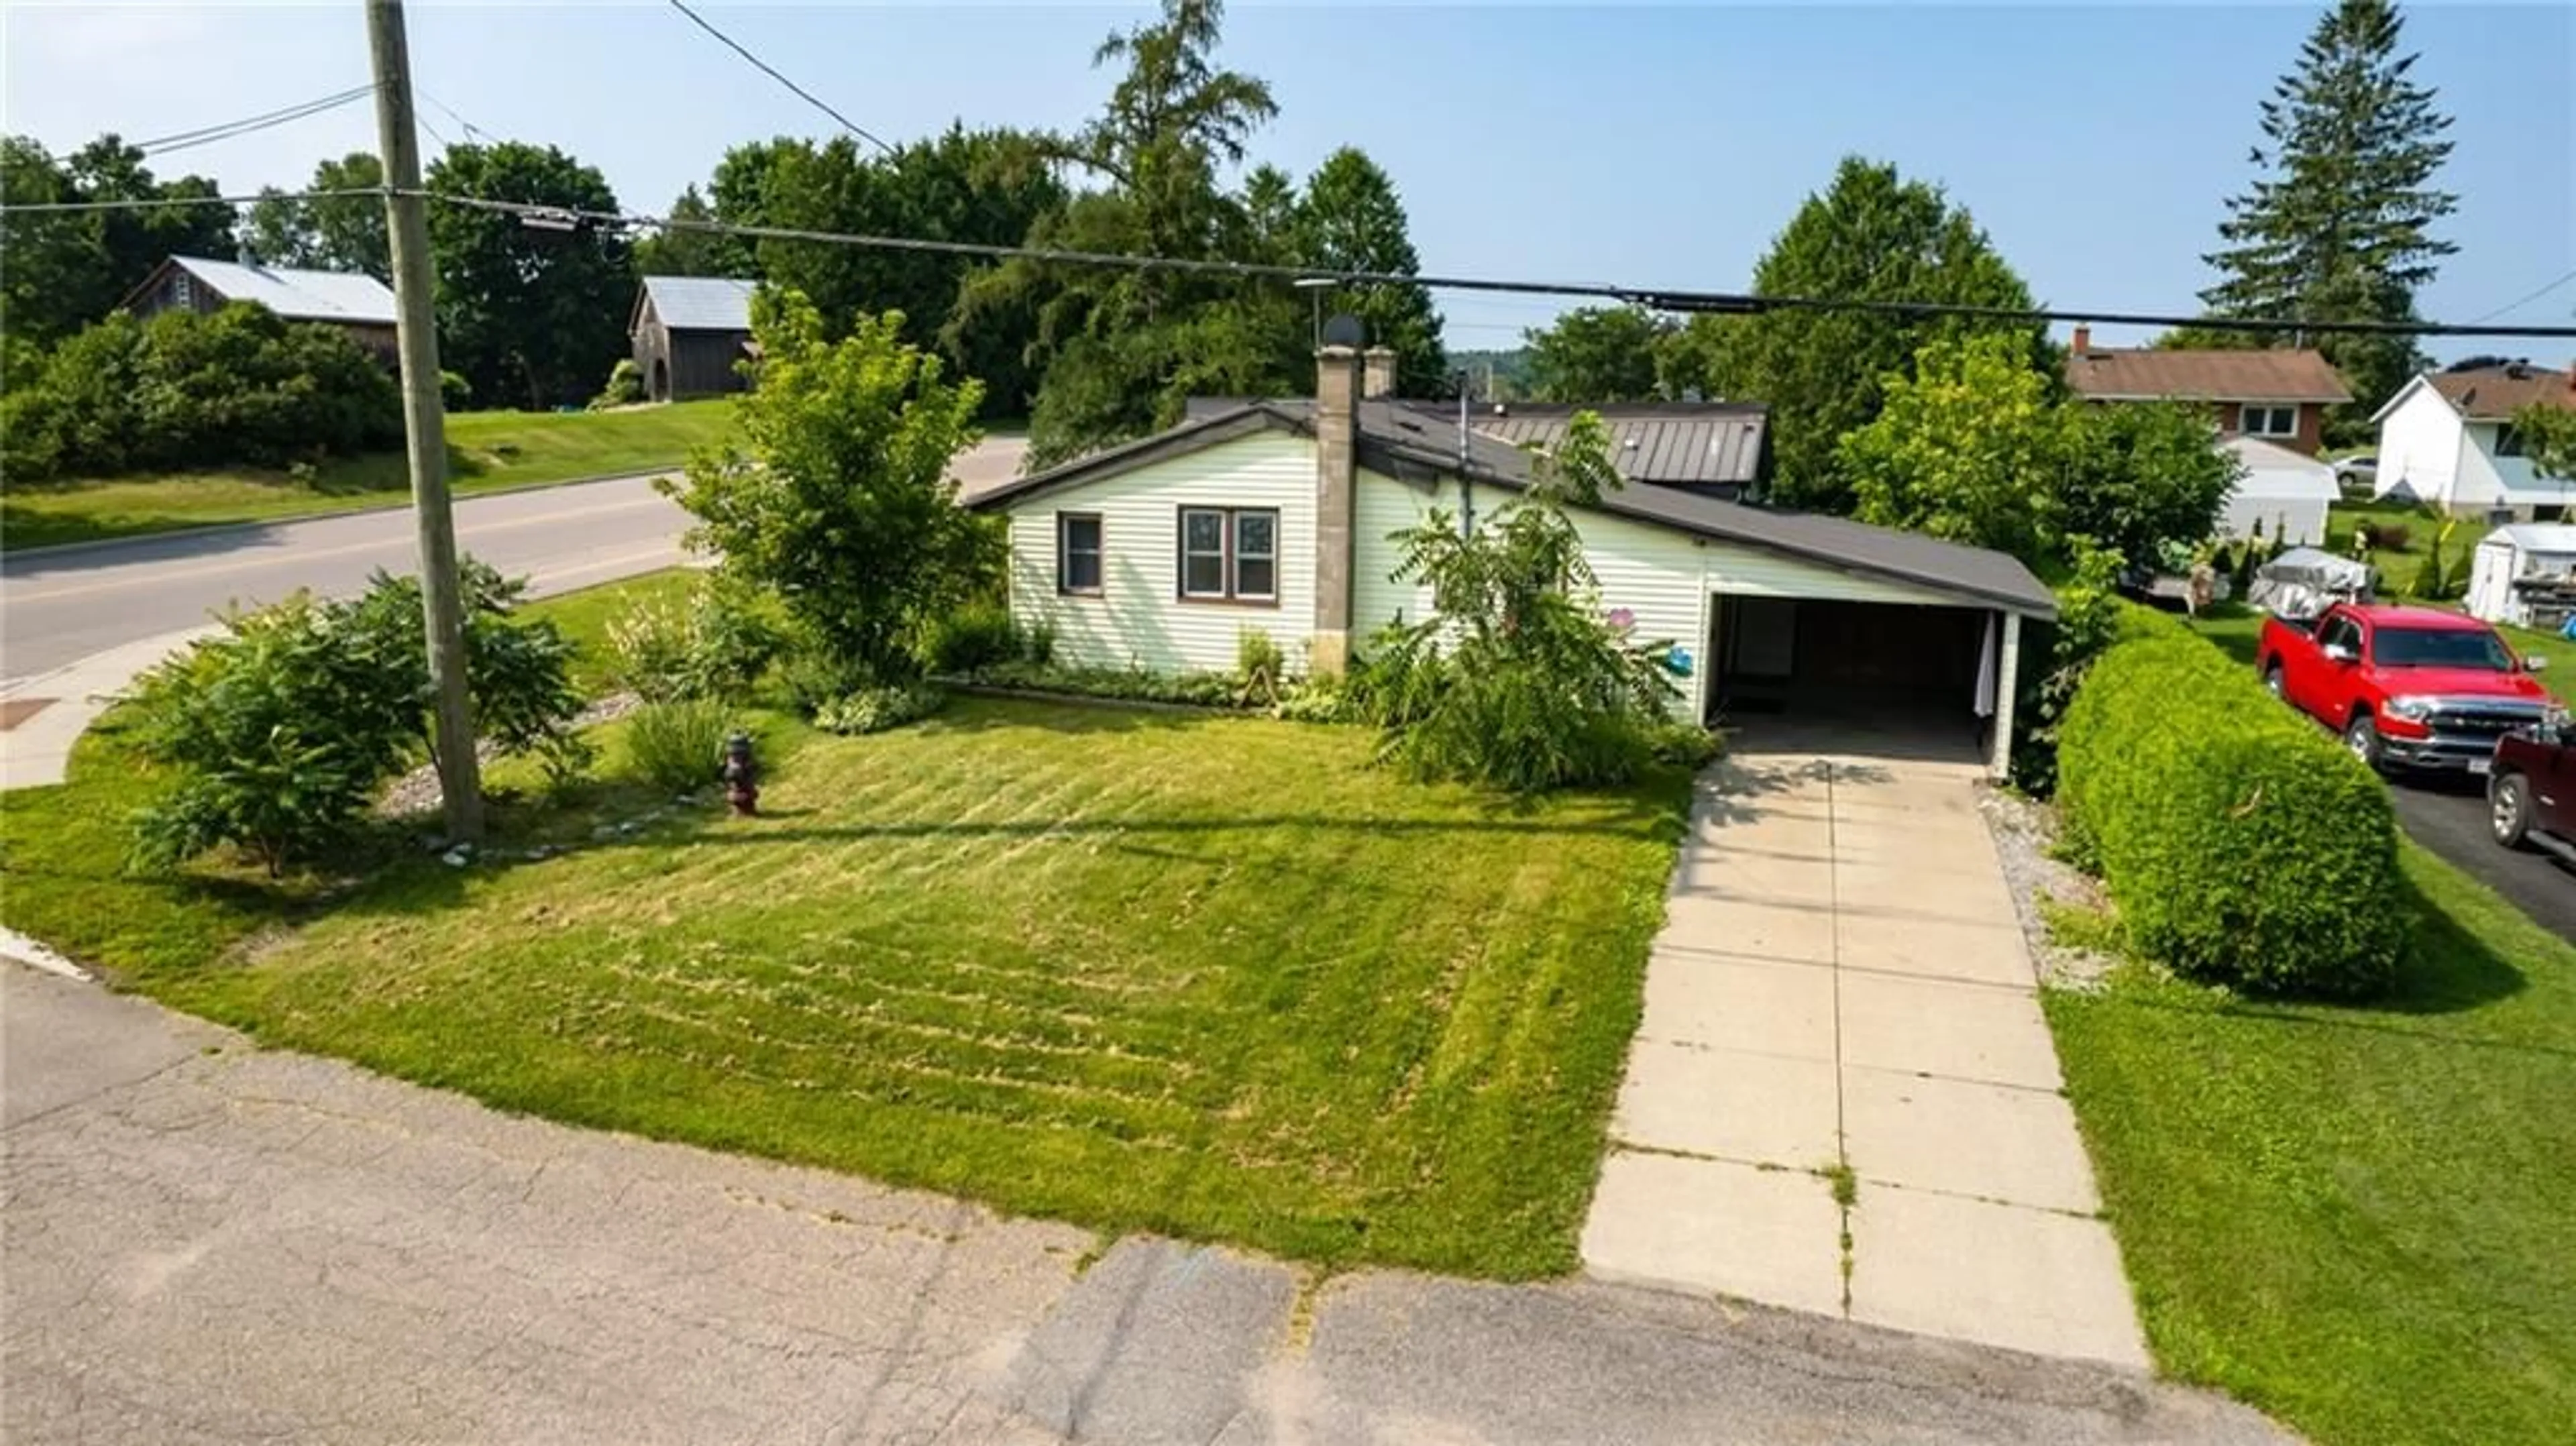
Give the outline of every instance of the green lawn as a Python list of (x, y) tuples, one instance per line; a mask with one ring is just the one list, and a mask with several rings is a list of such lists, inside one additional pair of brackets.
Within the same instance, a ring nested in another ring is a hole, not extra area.
[[(308, 485), (279, 473), (223, 472), (11, 488), (0, 494), (0, 546), (25, 548), (135, 536), (195, 526), (295, 518), (401, 502), (408, 496), (405, 463), (399, 452), (326, 462)], [(719, 439), (730, 415), (729, 398), (593, 413), (464, 412), (446, 418), (451, 477), (462, 494), (677, 466), (695, 446)]]
[[(2252, 1004), (2131, 972), (2107, 994), (2051, 993), (2046, 1009), (2159, 1366), (2179, 1378), (2225, 1388), (2331, 1446), (2408, 1442), (2558, 1442), (2576, 1408), (2576, 1134), (2576, 953), (2495, 894), (2409, 841), (2400, 843), (2410, 906), (2422, 920), (2400, 994), (2372, 1008)], [(2201, 620), (2203, 635), (2250, 665), (2257, 616), (2233, 612)]]
[[(968, 700), (919, 727), (866, 739), (828, 739), (775, 715), (760, 718), (774, 771), (755, 821), (693, 811), (568, 856), (452, 870), (414, 854), (352, 893), (211, 874), (180, 883), (119, 878), (117, 815), (146, 789), (103, 738), (83, 748), (69, 786), (11, 798), (0, 832), (8, 920), (158, 998), (302, 1048), (558, 1119), (820, 1164), (1100, 1227), (1226, 1240), (1325, 1264), (1372, 1261), (1512, 1278), (1569, 1270), (1688, 797), (1677, 774), (1628, 792), (1517, 805), (1457, 788), (1410, 786), (1372, 765), (1366, 731), (1258, 720)], [(668, 801), (614, 786), (563, 814), (503, 811), (510, 835), (590, 840), (592, 819)]]

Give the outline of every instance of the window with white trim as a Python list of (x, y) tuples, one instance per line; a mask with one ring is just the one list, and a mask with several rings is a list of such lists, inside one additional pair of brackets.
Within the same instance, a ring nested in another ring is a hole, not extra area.
[(1102, 591), (1103, 561), (1103, 524), (1099, 514), (1079, 513), (1058, 513), (1057, 517), (1058, 535), (1058, 592), (1072, 595), (1097, 595)]
[(1279, 515), (1276, 509), (1186, 507), (1180, 509), (1178, 527), (1178, 593), (1183, 601), (1276, 604), (1277, 588)]
[(2298, 434), (2297, 407), (2254, 405), (2241, 405), (2238, 430), (2241, 434), (2257, 437), (2283, 438), (2294, 437)]

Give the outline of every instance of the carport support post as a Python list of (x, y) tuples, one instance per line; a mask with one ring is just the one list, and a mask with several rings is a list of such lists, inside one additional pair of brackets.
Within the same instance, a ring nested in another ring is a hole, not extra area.
[(475, 733), (469, 701), (455, 537), (447, 482), (437, 341), (433, 316), (433, 286), (403, 12), (399, 0), (368, 0), (366, 9), (385, 191), (410, 480), (416, 521), (430, 680), (433, 686), (435, 761), (442, 789), (445, 829), (450, 842), (478, 842), (484, 829)]
[(2009, 778), (2014, 722), (2014, 705), (2017, 682), (2017, 664), (2022, 620), (2018, 613), (2006, 611), (2001, 614), (2001, 630), (1996, 681), (1997, 685), (1990, 764), (1990, 775), (1999, 782)]

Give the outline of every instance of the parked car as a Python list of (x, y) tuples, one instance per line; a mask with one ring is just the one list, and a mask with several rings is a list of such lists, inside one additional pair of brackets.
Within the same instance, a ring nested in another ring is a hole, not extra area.
[(2362, 455), (2342, 459), (2332, 464), (2333, 475), (2340, 489), (2346, 493), (2367, 495), (2374, 487), (2377, 465), (2375, 456)]
[(2576, 747), (2567, 728), (2562, 724), (2506, 734), (2495, 745), (2488, 784), (2491, 825), (2496, 841), (2507, 848), (2536, 847), (2576, 864)]
[(2483, 774), (2489, 771), (2499, 737), (2553, 721), (2561, 712), (2535, 676), (2544, 660), (2518, 658), (2490, 625), (2463, 615), (2422, 607), (2336, 603), (2309, 622), (2267, 616), (2260, 634), (2257, 667), (2269, 690), (2341, 733), (2352, 752), (2372, 768), (2444, 769)]

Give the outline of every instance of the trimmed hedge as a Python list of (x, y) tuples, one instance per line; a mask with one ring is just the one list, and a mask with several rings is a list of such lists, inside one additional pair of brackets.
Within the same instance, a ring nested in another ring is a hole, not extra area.
[(2141, 619), (2123, 621), (2123, 638), (2095, 663), (2070, 708), (2061, 735), (2060, 803), (2072, 848), (2102, 871), (2135, 947), (2181, 974), (2259, 992), (2355, 997), (2386, 988), (2393, 978), (2410, 925), (2396, 858), (2396, 823), (2385, 785), (2334, 741), (2268, 695), (2253, 677), (2200, 638)]

